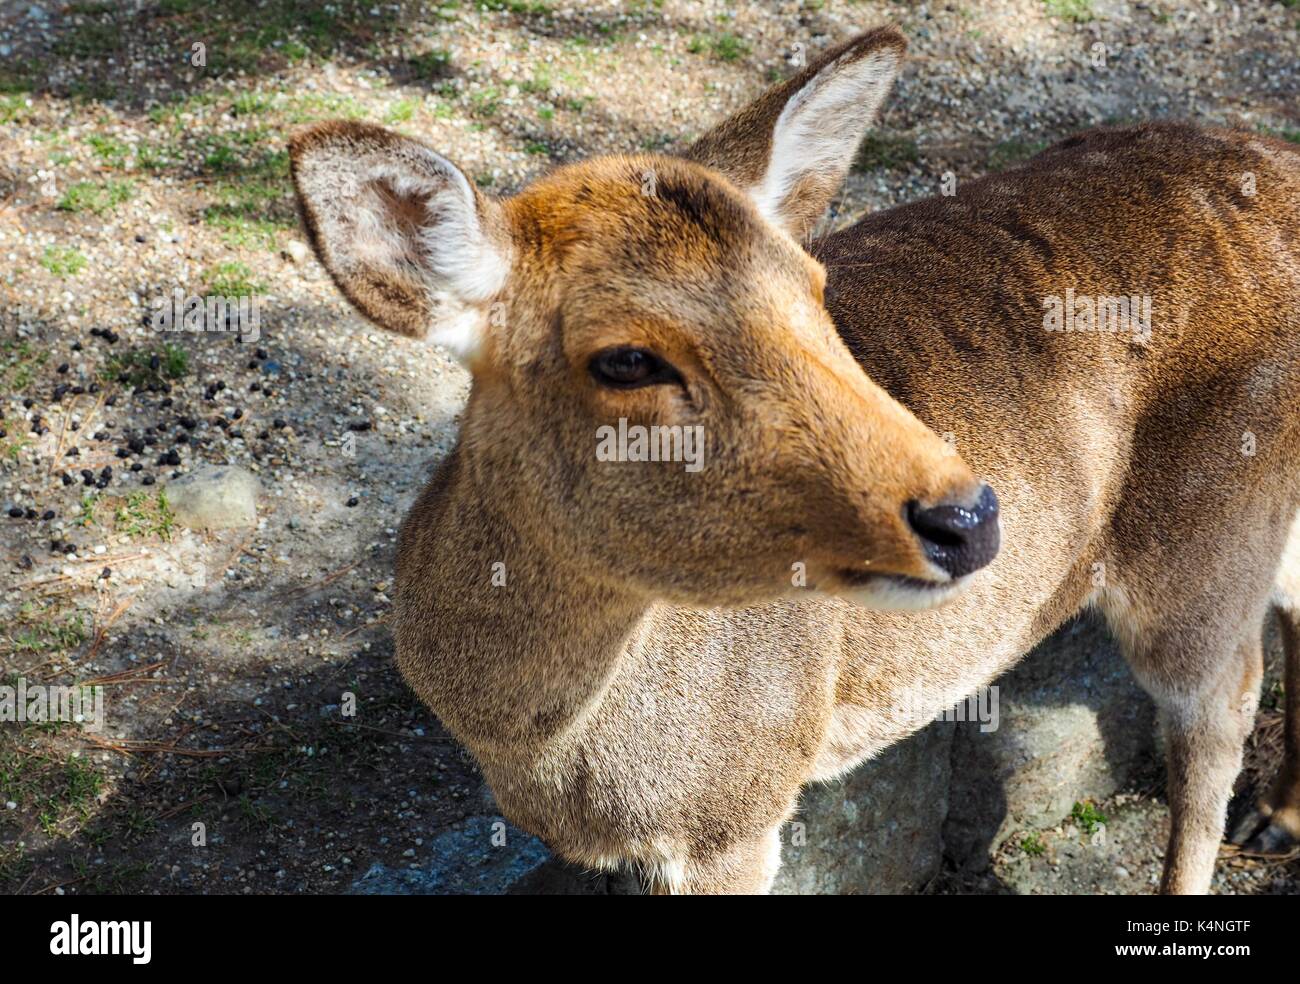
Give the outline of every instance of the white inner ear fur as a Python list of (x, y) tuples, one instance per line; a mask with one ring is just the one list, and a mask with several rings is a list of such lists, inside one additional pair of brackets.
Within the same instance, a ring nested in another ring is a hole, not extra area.
[(784, 228), (790, 225), (784, 213), (785, 201), (801, 176), (810, 173), (840, 173), (848, 167), (867, 127), (874, 121), (897, 73), (901, 55), (889, 47), (852, 61), (855, 52), (847, 52), (822, 70), (787, 102), (775, 124), (772, 136), (771, 156), (762, 181), (747, 190), (762, 213), (773, 223)]
[[(473, 191), (463, 173), (445, 158), (412, 141), (362, 159), (321, 164), (317, 173), (335, 186), (325, 193), (317, 186), (316, 201), (320, 204), (321, 238), (328, 244), (333, 262), (343, 271), (362, 265), (399, 274), (423, 284), (429, 296), (430, 321), (426, 341), (448, 348), (461, 362), (470, 362), (479, 349), (489, 320), (487, 303), (501, 291), (510, 270), (508, 254), (482, 231)], [(424, 218), (415, 230), (394, 221), (392, 210), (384, 198), (384, 186), (398, 199), (424, 201)]]
[(490, 317), (486, 305), (502, 290), (509, 272), (508, 258), (482, 231), (472, 189), (463, 173), (443, 157), (416, 145), (437, 177), (430, 178), (383, 162), (372, 167), (364, 179), (374, 200), (370, 216), (384, 216), (386, 207), (378, 198), (377, 184), (384, 183), (399, 197), (424, 198), (427, 221), (418, 231), (418, 243), (401, 243), (402, 231), (391, 226), (377, 234), (399, 241), (382, 245), (401, 261), (413, 262), (428, 290), (432, 320), (426, 340), (449, 350), (459, 360), (468, 364), (479, 350)]

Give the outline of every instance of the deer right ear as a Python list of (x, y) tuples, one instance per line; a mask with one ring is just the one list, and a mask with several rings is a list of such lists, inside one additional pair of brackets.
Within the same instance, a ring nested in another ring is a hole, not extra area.
[(809, 233), (841, 185), (867, 128), (874, 122), (898, 70), (907, 42), (894, 26), (871, 30), (827, 51), (793, 77), (773, 87), (735, 115), (705, 134), (685, 152), (687, 157), (722, 172), (745, 191), (769, 220), (800, 240)]
[(295, 135), (290, 142), (292, 174), (308, 236), (320, 260), (343, 294), (366, 316), (385, 329), (445, 346), (465, 363), (473, 362), (488, 324), (488, 306), (504, 285), (510, 269), (510, 245), (495, 203), (481, 195), (455, 165), (419, 142), (379, 127), (353, 122), (336, 121), (317, 125)]

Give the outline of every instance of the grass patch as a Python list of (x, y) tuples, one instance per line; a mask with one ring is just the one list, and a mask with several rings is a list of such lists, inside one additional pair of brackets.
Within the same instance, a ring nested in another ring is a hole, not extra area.
[(27, 104), (27, 95), (19, 94), (0, 95), (0, 124), (9, 124), (17, 122), (29, 115), (31, 111)]
[(125, 142), (113, 137), (98, 135), (92, 135), (87, 140), (88, 145), (92, 148), (96, 157), (112, 168), (120, 170), (125, 169), (128, 161), (132, 156), (132, 148)]
[(220, 231), (224, 241), (233, 246), (274, 249), (278, 230), (297, 228), (288, 175), (288, 154), (281, 151), (266, 155), (254, 164), (237, 169), (229, 178), (216, 183), (211, 189), (218, 200), (204, 209), (204, 223)]
[(451, 72), (451, 54), (444, 49), (435, 49), (411, 57), (408, 62), (411, 70), (418, 78), (429, 80), (446, 78)]
[(53, 46), (54, 53), (62, 57), (84, 59), (104, 59), (116, 53), (124, 53), (127, 41), (127, 31), (111, 17), (104, 17), (78, 24), (57, 39)]
[(32, 622), (23, 625), (11, 635), (11, 647), (15, 653), (27, 653), (41, 655), (53, 652), (66, 652), (80, 646), (88, 638), (82, 614), (76, 613), (59, 622), (52, 620)]
[(40, 262), (42, 266), (52, 274), (61, 278), (65, 278), (76, 275), (84, 269), (87, 263), (86, 257), (73, 247), (61, 247), (52, 245), (46, 247)]
[(270, 110), (274, 104), (273, 96), (261, 93), (248, 92), (250, 93), (242, 93), (232, 101), (230, 109), (231, 114), (237, 117), (263, 114)]
[(100, 183), (85, 181), (74, 183), (68, 187), (56, 206), (60, 210), (76, 213), (83, 212), (90, 212), (96, 215), (103, 215), (132, 198), (134, 194), (134, 185), (129, 181), (110, 181)]
[(853, 170), (863, 172), (879, 169), (894, 169), (916, 163), (919, 159), (919, 149), (915, 140), (909, 137), (898, 135), (870, 134), (862, 142), (853, 163)]
[(1043, 843), (1039, 833), (1033, 832), (1022, 838), (1019, 845), (1021, 849), (1025, 854), (1036, 857), (1045, 854), (1046, 847)]
[(495, 116), (500, 107), (501, 94), (495, 86), (486, 86), (472, 92), (469, 97), (470, 109), (472, 114), (479, 117), (488, 118)]
[(1071, 23), (1080, 24), (1089, 22), (1095, 19), (1095, 13), (1093, 9), (1091, 0), (1044, 0), (1046, 12), (1049, 16)]
[(165, 492), (161, 490), (153, 495), (141, 490), (130, 494), (114, 513), (114, 527), (116, 532), (125, 534), (133, 539), (155, 535), (166, 541), (170, 541), (175, 527), (175, 517), (168, 503)]
[(226, 245), (236, 248), (274, 251), (278, 243), (278, 233), (285, 227), (285, 223), (236, 215), (205, 211), (205, 223), (218, 231), (221, 239)]
[(154, 383), (160, 383), (181, 378), (189, 372), (188, 355), (185, 350), (171, 343), (166, 343), (158, 348), (142, 348), (127, 351), (109, 358), (100, 374), (103, 381), (118, 381), (137, 388)]
[(82, 495), (79, 504), (79, 513), (76, 519), (76, 524), (83, 529), (90, 526), (97, 526), (96, 511), (99, 504), (99, 494), (94, 492), (87, 492)]
[(687, 47), (688, 52), (695, 54), (709, 53), (723, 62), (733, 62), (745, 57), (750, 53), (750, 45), (742, 38), (732, 33), (724, 33), (710, 37), (702, 36), (693, 36)]
[(207, 271), (204, 278), (210, 293), (225, 297), (241, 297), (259, 294), (265, 290), (264, 285), (253, 279), (253, 271), (245, 264), (234, 260), (218, 264)]
[(493, 12), (507, 12), (519, 15), (532, 15), (539, 16), (551, 14), (549, 4), (540, 0), (477, 0), (475, 6), (482, 11)]
[(31, 383), (37, 370), (49, 360), (49, 350), (35, 350), (31, 342), (24, 340), (7, 339), (0, 343), (0, 351), (5, 359), (0, 371), (0, 390), (5, 390), (15, 393), (22, 393)]
[[(1260, 126), (1259, 130), (1266, 135), (1278, 138), (1290, 142), (1300, 144), (1300, 129), (1284, 128), (1276, 128), (1268, 126)], [(1300, 0), (1296, 0), (1296, 3), (1300, 3)]]
[(420, 100), (413, 98), (404, 98), (389, 106), (384, 115), (385, 122), (391, 125), (408, 122), (413, 118), (420, 105)]
[(1012, 139), (997, 143), (989, 153), (988, 165), (991, 171), (997, 172), (1021, 164), (1048, 147), (1048, 140), (1028, 141)]
[(327, 93), (307, 93), (294, 97), (286, 107), (286, 114), (289, 122), (294, 123), (313, 122), (332, 118), (363, 119), (367, 114), (366, 108), (354, 98), (343, 95)]
[(1091, 801), (1074, 803), (1070, 817), (1085, 834), (1092, 835), (1107, 822), (1107, 817), (1099, 811)]

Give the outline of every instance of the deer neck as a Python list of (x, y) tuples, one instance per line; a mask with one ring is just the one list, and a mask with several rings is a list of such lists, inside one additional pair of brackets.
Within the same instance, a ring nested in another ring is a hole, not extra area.
[(513, 502), (505, 489), (484, 486), (482, 473), (469, 466), (460, 447), (452, 451), (405, 521), (399, 548), (396, 632), (399, 664), (411, 685), (455, 734), (482, 756), (536, 750), (579, 728), (588, 713), (596, 706), (622, 660), (649, 605), (645, 599), (598, 581), (572, 559), (560, 557), (537, 537), (528, 535), (512, 517), (525, 515), (526, 504)]

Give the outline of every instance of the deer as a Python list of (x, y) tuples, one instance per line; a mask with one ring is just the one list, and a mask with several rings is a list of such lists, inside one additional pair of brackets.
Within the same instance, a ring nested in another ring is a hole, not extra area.
[[(1157, 709), (1164, 740), (1170, 822), (1161, 893), (1208, 892), (1261, 683), (1265, 617), (1280, 612), (1285, 646), (1285, 757), (1278, 780), (1241, 821), (1248, 850), (1282, 851), (1300, 832), (1300, 148), (1259, 134), (1168, 121), (1083, 131), (1006, 172), (964, 181), (951, 193), (869, 214), (828, 236), (815, 234), (901, 66), (907, 42), (889, 25), (838, 43), (678, 152), (599, 156), (554, 168), (508, 196), (491, 197), (450, 160), (414, 138), (358, 121), (323, 121), (290, 136), (291, 171), (308, 239), (337, 288), (362, 315), (393, 334), (452, 353), (473, 378), (455, 446), (438, 464), (400, 527), (392, 624), (397, 665), (414, 692), (473, 755), (503, 814), (567, 860), (597, 871), (630, 866), (652, 893), (768, 893), (780, 864), (781, 834), (806, 784), (840, 777), (991, 681), (1079, 611), (1100, 610)], [(597, 455), (598, 434), (618, 426), (700, 428), (701, 465)]]

